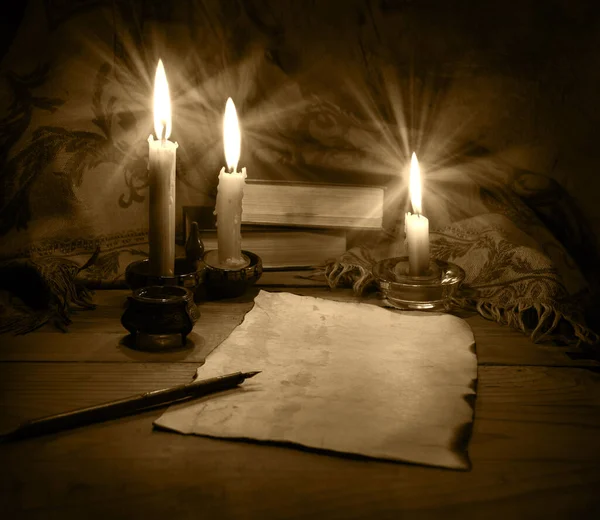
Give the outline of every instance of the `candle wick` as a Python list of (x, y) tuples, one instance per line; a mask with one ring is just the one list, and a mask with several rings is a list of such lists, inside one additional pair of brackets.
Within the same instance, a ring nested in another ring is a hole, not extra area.
[(166, 122), (167, 121), (163, 120), (161, 122), (161, 134), (159, 137), (161, 141), (161, 145), (162, 143), (164, 146), (166, 139)]

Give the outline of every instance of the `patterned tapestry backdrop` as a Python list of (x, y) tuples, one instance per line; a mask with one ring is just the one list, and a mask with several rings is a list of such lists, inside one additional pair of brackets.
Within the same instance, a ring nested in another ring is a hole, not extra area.
[[(0, 74), (0, 258), (56, 256), (83, 263), (98, 246), (102, 249), (96, 263), (81, 275), (104, 283), (122, 279), (125, 265), (147, 253), (147, 138), (151, 131), (152, 82), (158, 57), (164, 60), (173, 102), (173, 140), (178, 142), (177, 205), (213, 203), (218, 171), (224, 163), (220, 126), (226, 99), (232, 96), (240, 114), (243, 139), (240, 165), (247, 166), (249, 178), (301, 179), (388, 185), (392, 193), (390, 211), (395, 217), (406, 211), (405, 163), (415, 149), (426, 171), (425, 209), (437, 229), (470, 215), (479, 180), (501, 183), (526, 201), (588, 274), (595, 254), (595, 240), (562, 187), (577, 187), (557, 164), (566, 156), (556, 139), (567, 120), (565, 99), (579, 91), (573, 80), (557, 74), (570, 70), (577, 53), (570, 35), (581, 30), (580, 46), (591, 44), (597, 20), (583, 2), (550, 2), (542, 8), (527, 0), (516, 12), (497, 0), (473, 7), (472, 2), (389, 0), (77, 0), (31, 0), (15, 39), (3, 58)], [(464, 157), (485, 154), (496, 164), (478, 177), (459, 171)], [(590, 217), (589, 196), (585, 189), (575, 194)], [(582, 139), (587, 122), (573, 132)], [(572, 42), (570, 49), (558, 46), (562, 41)]]

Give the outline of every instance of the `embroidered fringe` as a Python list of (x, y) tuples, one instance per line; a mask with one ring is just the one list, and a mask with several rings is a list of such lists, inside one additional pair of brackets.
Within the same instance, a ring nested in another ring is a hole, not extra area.
[[(600, 336), (586, 327), (577, 322), (569, 313), (559, 310), (555, 304), (536, 302), (520, 303), (508, 308), (504, 308), (493, 302), (484, 300), (480, 300), (464, 306), (473, 308), (483, 317), (519, 330), (529, 335), (533, 343), (538, 343), (550, 340), (559, 340), (564, 343), (583, 343), (591, 345), (600, 341)], [(566, 324), (572, 329), (572, 336), (570, 337), (562, 333), (559, 329)], [(573, 336), (578, 339), (573, 341)]]
[[(540, 302), (521, 302), (511, 307), (503, 307), (494, 302), (487, 300), (476, 300), (454, 299), (455, 304), (461, 308), (478, 312), (482, 317), (516, 329), (530, 336), (532, 342), (537, 343), (550, 340), (558, 340), (564, 343), (581, 343), (592, 345), (600, 341), (600, 336), (576, 321), (569, 312), (560, 309), (560, 305)], [(349, 263), (337, 261), (325, 267), (324, 274), (330, 288), (352, 285), (352, 289), (357, 295), (361, 295), (374, 281), (370, 268), (357, 263)], [(562, 334), (560, 330), (566, 323), (573, 330), (571, 335)]]
[(334, 262), (333, 264), (326, 266), (324, 273), (328, 284), (331, 289), (341, 285), (349, 285), (349, 282), (353, 281), (352, 286), (354, 292), (359, 295), (363, 293), (366, 288), (374, 281), (370, 268), (359, 265), (346, 264), (341, 262)]

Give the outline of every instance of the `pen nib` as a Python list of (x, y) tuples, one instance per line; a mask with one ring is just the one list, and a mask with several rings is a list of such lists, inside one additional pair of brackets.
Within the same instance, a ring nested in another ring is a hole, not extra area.
[(260, 373), (262, 371), (252, 371), (250, 372), (245, 372), (243, 375), (245, 379), (251, 378)]

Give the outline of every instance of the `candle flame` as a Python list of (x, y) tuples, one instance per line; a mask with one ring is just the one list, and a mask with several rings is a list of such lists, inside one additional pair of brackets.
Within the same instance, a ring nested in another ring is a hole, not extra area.
[(416, 154), (413, 152), (411, 159), (409, 189), (412, 208), (415, 214), (421, 214), (422, 210), (422, 189), (420, 169)]
[(227, 167), (232, 171), (236, 171), (240, 155), (241, 143), (241, 135), (235, 106), (232, 99), (228, 98), (226, 105), (224, 119), (223, 129), (224, 149)]
[(164, 67), (162, 60), (159, 59), (156, 71), (154, 87), (154, 126), (157, 139), (167, 139), (170, 137), (172, 124), (171, 119), (171, 103), (169, 91), (169, 87)]

